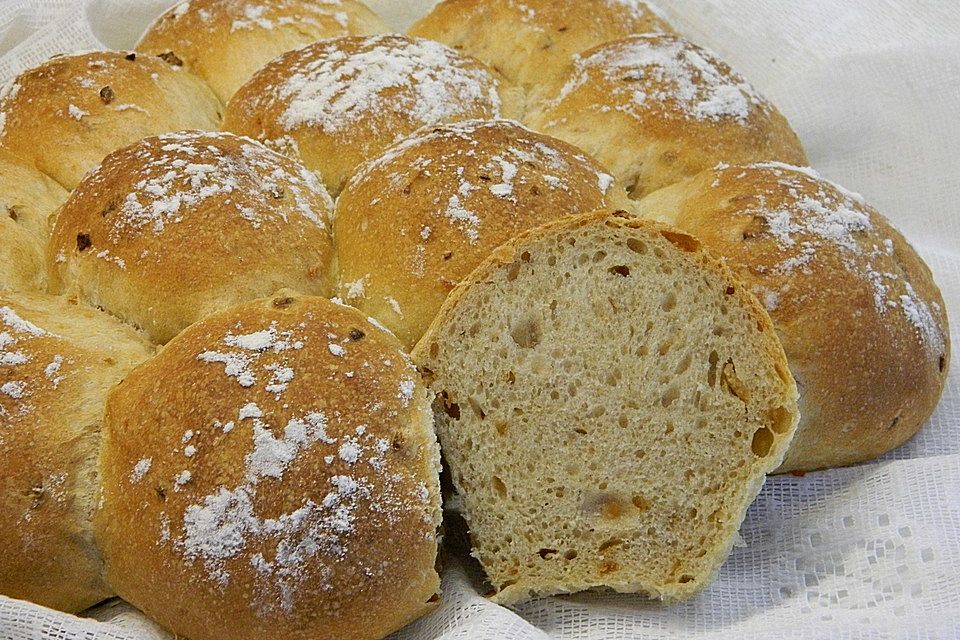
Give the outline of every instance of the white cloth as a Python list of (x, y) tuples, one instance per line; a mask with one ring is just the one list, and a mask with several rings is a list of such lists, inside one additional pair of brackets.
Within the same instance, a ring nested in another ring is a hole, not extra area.
[[(960, 638), (960, 364), (954, 356), (948, 386), (937, 412), (914, 440), (875, 463), (852, 468), (770, 479), (748, 515), (741, 532), (746, 546), (735, 549), (716, 582), (696, 600), (668, 607), (633, 596), (589, 594), (538, 600), (511, 611), (482, 599), (467, 563), (451, 560), (444, 574), (444, 602), (438, 611), (396, 634), (406, 640), (469, 639), (526, 640), (549, 638), (831, 638)], [(960, 324), (960, 76), (960, 2), (950, 0), (660, 0), (676, 26), (693, 40), (716, 50), (780, 106), (806, 145), (812, 164), (830, 178), (862, 194), (904, 231), (933, 269), (957, 328)], [(0, 80), (55, 54), (105, 47), (132, 47), (141, 31), (171, 0), (0, 0)], [(29, 638), (147, 640), (163, 637), (162, 632), (125, 604), (113, 602), (90, 613), (106, 623), (64, 615), (31, 604), (0, 598), (0, 640)], [(428, 8), (429, 1), (367, 0), (399, 30)]]

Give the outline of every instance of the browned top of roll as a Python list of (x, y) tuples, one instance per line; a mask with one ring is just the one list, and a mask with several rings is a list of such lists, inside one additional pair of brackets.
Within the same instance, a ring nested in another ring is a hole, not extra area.
[(96, 461), (102, 415), (108, 390), (152, 351), (141, 336), (110, 317), (69, 299), (33, 293), (0, 292), (0, 478), (0, 504), (0, 549), (0, 594), (71, 612), (79, 611), (113, 594), (101, 580), (101, 561), (92, 541), (91, 517), (97, 496)]
[(779, 333), (801, 393), (801, 423), (781, 471), (839, 466), (870, 459), (900, 444), (915, 433), (935, 408), (945, 382), (950, 349), (946, 310), (929, 268), (900, 233), (861, 197), (821, 178), (813, 170), (772, 163), (741, 166), (721, 166), (651, 195), (641, 202), (641, 214), (671, 222), (698, 236), (712, 250), (722, 256), (766, 306)]
[(269, 0), (253, 3), (246, 0), (191, 0), (175, 5), (159, 17), (148, 29), (137, 46), (137, 50), (162, 56), (170, 63), (184, 66), (207, 82), (223, 103), (261, 67), (275, 57), (285, 52), (325, 38), (386, 32), (390, 28), (373, 12), (357, 0)]
[(4, 88), (0, 101), (0, 145), (11, 150), (69, 189), (74, 187), (88, 170), (96, 166), (108, 153), (146, 136), (181, 129), (217, 129), (219, 124), (221, 104), (207, 86), (196, 77), (156, 57), (128, 52), (101, 51), (56, 57), (21, 74)]
[(380, 638), (431, 608), (439, 582), (435, 569), (439, 517), (439, 451), (433, 431), (430, 405), (416, 371), (392, 336), (372, 325), (358, 310), (283, 290), (274, 297), (243, 304), (192, 325), (115, 389), (108, 402), (101, 462), (105, 500), (94, 521), (106, 563), (107, 580), (119, 594), (176, 634), (202, 639)]

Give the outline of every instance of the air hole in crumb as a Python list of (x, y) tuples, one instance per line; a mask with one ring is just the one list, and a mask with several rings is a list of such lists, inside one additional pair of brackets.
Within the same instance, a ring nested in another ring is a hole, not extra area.
[(507, 493), (507, 488), (503, 481), (497, 476), (493, 476), (491, 480), (492, 485), (494, 490), (500, 497), (506, 497)]
[(538, 345), (542, 338), (542, 331), (538, 320), (534, 318), (527, 318), (519, 321), (511, 330), (511, 336), (514, 342), (521, 348), (532, 348)]
[(586, 435), (587, 431), (582, 428), (578, 427), (573, 429), (574, 432), (581, 435)]
[(569, 560), (573, 560), (577, 558), (578, 554), (576, 550), (569, 550), (564, 553), (564, 559)]
[(722, 377), (721, 386), (746, 404), (750, 402), (751, 394), (749, 388), (736, 374), (735, 366), (731, 359), (724, 365), (721, 376)]
[(529, 251), (525, 251), (521, 253), (520, 258), (522, 262), (529, 263), (531, 260), (531, 255)]
[(666, 312), (672, 311), (676, 306), (677, 301), (676, 294), (671, 291), (665, 294), (662, 299), (660, 305), (661, 309)]
[(631, 238), (626, 239), (626, 244), (629, 249), (639, 254), (643, 254), (647, 253), (647, 245), (639, 239)]
[(558, 554), (558, 550), (546, 548), (542, 548), (538, 551), (538, 555), (543, 559), (549, 559)]
[(735, 287), (731, 285), (728, 285), (725, 291), (726, 295), (734, 295), (736, 291)]
[(901, 418), (901, 414), (899, 412), (892, 420), (890, 425), (889, 428), (892, 429), (896, 427), (899, 422)]
[(516, 380), (516, 377), (514, 372), (512, 371), (508, 371), (505, 377), (506, 382), (510, 384), (515, 384)]
[(610, 549), (623, 544), (624, 541), (622, 539), (614, 537), (607, 540), (600, 545), (598, 549), (599, 553), (603, 553)]
[(606, 408), (603, 406), (595, 406), (587, 415), (588, 418), (598, 418), (602, 416), (606, 413)]
[(650, 508), (651, 504), (649, 500), (644, 497), (640, 495), (634, 495), (631, 501), (633, 505), (637, 510), (641, 512), (645, 511)]
[(506, 280), (509, 282), (515, 281), (518, 276), (522, 265), (518, 262), (513, 262), (508, 266), (506, 274)]
[(675, 374), (680, 375), (686, 372), (689, 368), (692, 363), (692, 355), (688, 352), (681, 360), (677, 365), (674, 370)]
[(430, 344), (429, 353), (431, 358), (437, 358), (439, 354), (439, 347), (438, 343), (434, 342)]
[(759, 457), (765, 457), (769, 454), (774, 442), (774, 436), (771, 430), (763, 426), (755, 432), (751, 444), (751, 449), (754, 454)]
[(630, 270), (628, 266), (622, 265), (616, 265), (608, 269), (608, 272), (622, 277), (628, 277), (630, 274)]
[(480, 405), (473, 397), (468, 397), (468, 403), (473, 411), (481, 420), (485, 419), (486, 414), (483, 410)]
[(673, 339), (667, 339), (658, 346), (658, 354), (662, 356), (666, 355), (670, 350), (673, 346)]
[(592, 260), (595, 264), (607, 257), (607, 253), (601, 250), (597, 250), (593, 255)]
[(944, 372), (946, 365), (946, 359), (944, 353), (939, 356), (938, 363), (938, 367), (940, 373)]
[(560, 394), (557, 390), (553, 390), (550, 392), (550, 396), (552, 400), (557, 400), (560, 398)]
[(498, 435), (502, 436), (506, 435), (508, 426), (507, 422), (500, 421), (496, 423), (495, 428)]
[(76, 236), (76, 243), (78, 251), (82, 252), (89, 248), (92, 244), (92, 240), (88, 234), (81, 233)]
[(768, 420), (773, 433), (782, 434), (787, 432), (792, 423), (792, 414), (784, 407), (781, 406), (768, 410)]
[(629, 423), (627, 416), (621, 414), (618, 418), (618, 423), (619, 427), (625, 429), (628, 427)]
[(274, 299), (272, 303), (275, 308), (284, 308), (288, 307), (294, 303), (295, 299), (291, 297), (283, 297)]
[(447, 415), (455, 420), (459, 420), (461, 416), (459, 404), (451, 401), (446, 391), (442, 391), (439, 395), (444, 411)]
[(715, 350), (710, 352), (708, 363), (709, 361), (709, 367), (707, 375), (707, 382), (710, 387), (715, 387), (717, 376), (717, 366), (719, 358), (718, 354)]
[(550, 255), (547, 260), (547, 264), (550, 266), (555, 266), (557, 260), (556, 256)]
[(667, 422), (664, 428), (664, 435), (669, 435), (673, 433), (675, 429), (675, 425), (671, 422)]
[(677, 386), (671, 385), (661, 396), (661, 405), (666, 408), (675, 402), (680, 396), (680, 392)]
[(680, 576), (679, 581), (680, 583), (684, 583), (685, 584), (694, 581), (694, 577), (688, 574), (683, 574), (685, 575)]

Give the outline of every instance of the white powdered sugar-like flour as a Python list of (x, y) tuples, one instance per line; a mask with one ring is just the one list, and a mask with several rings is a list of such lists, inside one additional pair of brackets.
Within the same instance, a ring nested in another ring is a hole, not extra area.
[[(598, 188), (605, 196), (615, 180), (582, 154), (558, 149), (538, 139), (539, 135), (513, 120), (493, 120), (468, 120), (435, 127), (426, 127), (391, 147), (383, 154), (360, 166), (352, 183), (359, 189), (365, 180), (379, 180), (381, 175), (387, 174), (390, 189), (400, 191), (420, 174), (430, 178), (438, 189), (433, 217), (436, 221), (410, 230), (399, 228), (398, 233), (420, 238), (421, 255), (425, 252), (426, 243), (443, 222), (456, 228), (474, 245), (480, 243), (483, 226), (483, 211), (489, 208), (488, 195), (505, 201), (504, 206), (518, 206), (517, 192), (536, 184), (538, 191), (557, 191), (572, 195), (585, 187)], [(415, 264), (410, 271), (418, 277), (424, 276), (424, 268)], [(379, 195), (368, 204), (375, 207), (383, 197)], [(495, 134), (504, 134), (502, 142)]]
[[(26, 379), (18, 379), (18, 369), (32, 361), (34, 357), (30, 352), (29, 343), (35, 339), (47, 337), (60, 338), (55, 334), (49, 333), (21, 316), (13, 309), (7, 305), (0, 307), (0, 374), (4, 380), (0, 384), (0, 416), (23, 416), (29, 413), (32, 408), (28, 401), (30, 396), (38, 390), (33, 385), (46, 385), (55, 390), (65, 376), (60, 373), (65, 360), (62, 355), (57, 354), (43, 367), (43, 379), (32, 374)], [(72, 364), (72, 360), (67, 360), (67, 364)]]
[[(387, 457), (393, 443), (367, 426), (377, 421), (397, 419), (399, 410), (408, 405), (415, 390), (415, 367), (400, 353), (396, 362), (402, 369), (396, 393), (399, 401), (392, 409), (375, 402), (357, 404), (347, 417), (323, 398), (314, 406), (291, 407), (282, 401), (284, 390), (271, 389), (280, 377), (286, 385), (297, 378), (297, 368), (312, 358), (326, 360), (337, 370), (349, 361), (351, 371), (371, 371), (371, 362), (340, 346), (356, 339), (355, 331), (342, 335), (329, 326), (325, 338), (312, 347), (302, 322), (286, 329), (273, 322), (255, 330), (232, 330), (222, 337), (219, 348), (205, 350), (196, 355), (199, 361), (223, 367), (223, 373), (243, 389), (234, 407), (211, 424), (186, 430), (180, 440), (186, 446), (174, 455), (179, 470), (174, 477), (174, 490), (190, 496), (182, 515), (182, 529), (176, 526), (177, 519), (165, 513), (160, 516), (159, 542), (172, 545), (189, 562), (200, 563), (211, 580), (225, 589), (240, 561), (255, 573), (252, 599), (259, 615), (294, 611), (297, 591), (309, 581), (310, 588), (331, 589), (336, 564), (361, 562), (356, 555), (351, 556), (351, 540), (362, 517), (365, 527), (376, 526), (387, 529), (413, 514), (420, 518), (429, 506), (429, 490), (390, 467)], [(221, 484), (205, 495), (195, 488), (204, 476), (203, 457), (224, 438), (248, 438), (250, 443), (243, 461), (243, 476), (232, 486)], [(294, 506), (279, 514), (273, 509), (268, 516), (262, 512), (272, 507), (277, 484), (296, 472), (299, 461), (309, 465), (315, 487)], [(157, 460), (143, 457), (130, 471), (130, 482), (139, 483), (157, 467)], [(372, 579), (390, 567), (389, 557), (358, 569)], [(281, 409), (271, 409), (264, 403), (261, 388), (282, 402)], [(353, 384), (353, 376), (330, 376), (340, 384)], [(313, 469), (318, 463), (330, 467), (326, 478)], [(206, 430), (222, 439), (203, 439), (204, 446), (197, 446)], [(311, 372), (324, 370), (311, 361)], [(392, 358), (381, 363), (391, 367)]]
[[(579, 89), (594, 84), (592, 78), (599, 74), (606, 83), (604, 90), (609, 91), (616, 104), (612, 108), (640, 119), (652, 110), (681, 113), (687, 119), (709, 121), (732, 120), (745, 124), (753, 112), (771, 112), (772, 106), (741, 75), (730, 69), (713, 53), (681, 39), (665, 35), (637, 35), (602, 47), (585, 57), (577, 57), (571, 76), (550, 104), (555, 106)], [(610, 107), (597, 104), (591, 108), (604, 111)]]
[[(118, 210), (111, 212), (111, 227), (107, 237), (116, 244), (129, 234), (148, 232), (159, 235), (211, 200), (216, 201), (218, 216), (233, 212), (256, 230), (267, 224), (274, 227), (290, 223), (287, 205), (273, 204), (288, 194), (293, 200), (293, 210), (310, 224), (326, 228), (333, 201), (313, 172), (249, 139), (219, 132), (177, 132), (142, 141), (133, 149), (111, 155), (80, 187), (81, 192), (96, 192), (108, 175), (115, 175), (120, 171), (128, 174), (129, 188)], [(131, 153), (139, 166), (130, 175)], [(101, 257), (109, 259), (109, 252), (105, 251)]]
[[(875, 311), (882, 316), (896, 309), (908, 320), (931, 353), (940, 354), (943, 348), (945, 337), (928, 304), (917, 293), (902, 273), (892, 271), (880, 265), (896, 264), (896, 247), (893, 239), (881, 237), (882, 227), (876, 223), (862, 197), (823, 178), (813, 169), (766, 161), (741, 168), (718, 165), (714, 170), (732, 173), (735, 180), (747, 175), (742, 169), (770, 171), (777, 179), (782, 190), (788, 196), (777, 206), (766, 205), (766, 197), (761, 193), (759, 207), (741, 212), (745, 216), (758, 216), (765, 221), (765, 232), (772, 236), (784, 257), (772, 268), (775, 274), (782, 276), (798, 271), (809, 274), (815, 267), (819, 252), (827, 250), (840, 257), (846, 270), (865, 280), (872, 289)], [(785, 291), (764, 290), (756, 292), (769, 311), (776, 311)], [(719, 177), (712, 185), (719, 185)]]
[[(328, 134), (335, 134), (383, 112), (403, 117), (416, 127), (438, 123), (464, 113), (491, 112), (494, 117), (499, 116), (500, 104), (496, 80), (483, 68), (440, 43), (424, 39), (408, 39), (397, 35), (367, 36), (353, 53), (342, 50), (340, 41), (333, 40), (302, 48), (288, 61), (290, 74), (286, 81), (274, 88), (276, 98), (286, 105), (279, 122), (288, 131), (304, 126), (316, 127)], [(394, 132), (395, 137), (406, 134), (406, 130)]]

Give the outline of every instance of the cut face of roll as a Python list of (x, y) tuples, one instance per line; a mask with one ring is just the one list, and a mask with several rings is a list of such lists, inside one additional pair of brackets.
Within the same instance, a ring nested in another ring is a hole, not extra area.
[(153, 351), (139, 334), (109, 316), (71, 300), (34, 293), (0, 292), (0, 501), (0, 550), (0, 594), (69, 612), (78, 612), (114, 594), (101, 578), (101, 558), (93, 543), (91, 520), (97, 497), (96, 458), (107, 391)]
[(117, 593), (174, 633), (197, 640), (381, 638), (432, 608), (440, 581), (435, 569), (440, 512), (439, 455), (429, 403), (417, 372), (392, 336), (371, 324), (356, 309), (282, 290), (274, 298), (245, 303), (193, 325), (164, 347), (158, 356), (132, 372), (109, 396), (100, 461), (104, 498), (95, 518), (97, 539), (104, 556), (107, 579)]
[(128, 52), (100, 51), (89, 53), (56, 57), (20, 75), (0, 93), (0, 144), (27, 161), (68, 189), (74, 188), (87, 171), (96, 167), (107, 154), (147, 136), (182, 129), (219, 129), (221, 103), (200, 79), (156, 57)]
[(564, 593), (602, 586), (667, 599), (687, 598), (705, 587), (727, 556), (745, 512), (769, 472), (780, 463), (797, 422), (796, 389), (769, 318), (753, 296), (693, 238), (672, 228), (603, 211), (554, 222), (533, 230), (498, 249), (453, 292), (413, 354), (437, 399), (438, 430), (452, 478), (462, 498), (475, 552), (496, 592), (494, 601), (508, 604), (536, 595)]
[(471, 121), (424, 129), (393, 147), (382, 156), (363, 165), (347, 185), (337, 201), (334, 232), (339, 260), (341, 297), (385, 323), (409, 349), (419, 339), (454, 286), (474, 269), (492, 250), (521, 232), (560, 217), (612, 204), (624, 197), (609, 175), (577, 149), (561, 141), (535, 133), (511, 121)]
[(659, 32), (673, 33), (673, 29), (658, 8), (652, 3), (635, 0), (590, 0), (574, 2), (560, 2), (552, 0), (443, 0), (409, 30), (410, 35), (435, 39), (480, 60), (529, 92), (536, 92), (541, 84), (557, 78), (572, 61), (573, 56), (592, 47), (638, 33)]
[(591, 153), (624, 184), (632, 198), (640, 198), (657, 189), (698, 173), (722, 161), (736, 163), (770, 160), (806, 164), (806, 158), (797, 136), (777, 109), (725, 63), (706, 50), (674, 36), (647, 34), (612, 42), (580, 54), (550, 98), (537, 105), (525, 119), (527, 124), (538, 131), (561, 138)]
[(226, 102), (240, 86), (252, 77), (256, 71), (276, 56), (324, 38), (389, 32), (389, 27), (365, 5), (354, 0), (264, 0), (255, 4), (244, 0), (190, 0), (176, 5), (159, 17), (148, 29), (137, 46), (139, 51), (161, 56), (172, 64), (181, 65), (206, 81), (221, 101)]
[(360, 163), (381, 154), (385, 148), (423, 126), (468, 119), (497, 117), (502, 113), (498, 81), (482, 64), (434, 41), (391, 35), (364, 37), (347, 37), (323, 41), (286, 53), (269, 63), (236, 93), (227, 106), (224, 129), (259, 139), (272, 148), (301, 159), (305, 165), (324, 176), (327, 187), (334, 196)]
[(145, 330), (154, 341), (162, 343), (199, 318), (238, 302), (270, 294), (284, 286), (319, 295), (330, 295), (333, 283), (333, 251), (329, 219), (333, 203), (319, 180), (307, 168), (248, 139), (225, 133), (179, 132), (146, 139), (109, 155), (98, 169), (87, 176), (57, 213), (46, 257), (53, 289), (76, 291), (82, 298)]
[(25, 290), (42, 290), (45, 286), (44, 252), (49, 235), (48, 218), (67, 197), (67, 192), (54, 181), (5, 150), (0, 149), (0, 289)]
[(950, 352), (949, 333), (943, 300), (929, 269), (902, 235), (860, 197), (827, 181), (809, 169), (770, 163), (744, 166), (721, 166), (653, 194), (639, 204), (642, 215), (670, 222), (697, 236), (729, 265), (766, 305), (781, 339), (800, 390), (801, 421), (781, 471), (806, 470), (845, 465), (871, 459), (903, 443), (915, 433), (934, 410), (946, 380)]

